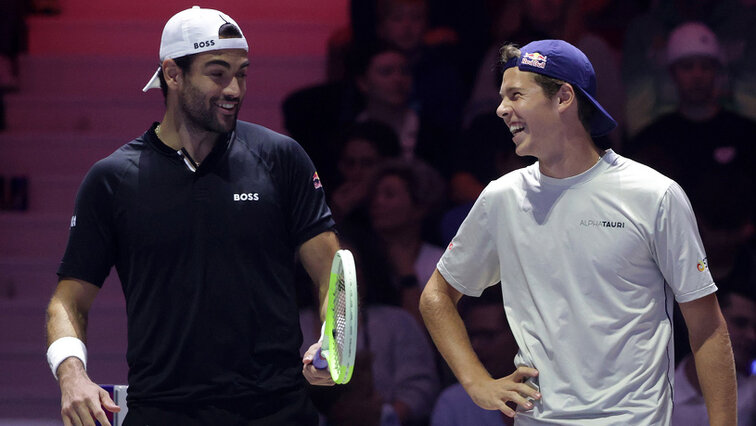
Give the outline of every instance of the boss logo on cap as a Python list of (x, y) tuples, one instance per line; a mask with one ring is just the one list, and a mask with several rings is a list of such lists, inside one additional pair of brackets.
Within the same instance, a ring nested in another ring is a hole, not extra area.
[(194, 43), (194, 48), (196, 49), (214, 46), (215, 44), (214, 40), (207, 40), (209, 41), (204, 41), (196, 43)]
[(522, 64), (544, 69), (547, 61), (547, 57), (537, 52), (531, 53), (525, 53), (522, 59)]

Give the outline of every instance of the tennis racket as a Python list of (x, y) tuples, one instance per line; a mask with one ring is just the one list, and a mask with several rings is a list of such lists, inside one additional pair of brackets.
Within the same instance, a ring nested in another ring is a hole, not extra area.
[(349, 382), (353, 371), (356, 349), (358, 318), (358, 312), (356, 272), (352, 252), (343, 248), (336, 253), (333, 260), (329, 283), (326, 316), (322, 331), (321, 339), (322, 343), (321, 348), (315, 355), (313, 365), (319, 369), (329, 368), (332, 379), (338, 384), (345, 384)]

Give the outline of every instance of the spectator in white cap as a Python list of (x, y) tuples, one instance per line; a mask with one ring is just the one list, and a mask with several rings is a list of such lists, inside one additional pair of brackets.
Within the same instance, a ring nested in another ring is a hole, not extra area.
[(294, 261), (298, 257), (323, 296), (326, 292), (331, 261), (338, 247), (332, 220), (315, 167), (296, 141), (261, 126), (236, 120), (245, 94), (249, 63), (247, 41), (237, 23), (221, 11), (194, 7), (175, 14), (165, 25), (160, 46), (160, 66), (144, 89), (163, 88), (166, 110), (162, 121), (153, 123), (146, 132), (94, 165), (80, 186), (71, 223), (68, 245), (58, 271), (58, 284), (47, 310), (48, 362), (61, 387), (64, 425), (110, 425), (105, 414), (121, 410), (87, 375), (86, 315), (112, 266), (118, 273), (126, 300), (128, 323), (128, 411), (124, 425), (316, 425), (318, 416), (305, 391), (306, 382), (317, 385), (333, 385), (328, 370), (316, 370), (310, 363), (320, 344), (315, 342), (301, 359), (298, 351), (302, 341), (298, 317)]
[(716, 84), (727, 76), (722, 72), (724, 66), (723, 55), (716, 35), (702, 23), (691, 22), (678, 26), (669, 36), (666, 52), (667, 62), (674, 81), (678, 90), (679, 108), (682, 114), (692, 119), (703, 119), (711, 117), (718, 109), (717, 99), (719, 86)]
[[(678, 301), (690, 334), (695, 363), (712, 424), (735, 424), (735, 369), (727, 329), (714, 292), (718, 289), (712, 278), (689, 201), (678, 184), (654, 170), (609, 150), (600, 150), (593, 138), (611, 132), (617, 124), (595, 98), (597, 79), (592, 65), (583, 52), (563, 40), (538, 40), (519, 48), (508, 43), (501, 48), (502, 78), (498, 113), (510, 130), (517, 154), (537, 157), (535, 164), (513, 171), (490, 183), (482, 192), (439, 261), (421, 296), (420, 309), (434, 342), (467, 393), (478, 406), (515, 418), (517, 425), (603, 426), (608, 425), (669, 425), (673, 408), (672, 307)], [(491, 375), (476, 354), (455, 306), (463, 295), (476, 297), (500, 282), (506, 316), (519, 349), (508, 376)]]
[[(669, 36), (666, 48), (666, 60), (670, 76), (675, 85), (678, 102), (675, 110), (662, 115), (627, 143), (628, 155), (657, 169), (674, 179), (691, 195), (700, 191), (693, 191), (701, 185), (704, 175), (707, 179), (726, 177), (754, 183), (756, 179), (756, 123), (722, 105), (722, 89), (726, 74), (722, 51), (716, 35), (701, 22), (689, 22), (676, 27)], [(693, 199), (694, 205), (708, 201)], [(716, 250), (711, 256), (716, 256), (722, 250)], [(716, 262), (720, 268), (726, 265)], [(713, 224), (718, 227), (726, 224)]]

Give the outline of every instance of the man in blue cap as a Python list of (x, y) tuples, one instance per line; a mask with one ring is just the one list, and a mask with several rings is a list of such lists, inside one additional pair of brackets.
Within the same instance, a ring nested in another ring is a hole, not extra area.
[[(736, 385), (732, 352), (725, 322), (718, 306), (713, 282), (690, 203), (679, 184), (649, 168), (596, 145), (593, 138), (610, 132), (617, 124), (595, 99), (596, 80), (592, 65), (580, 50), (561, 40), (540, 40), (521, 47), (506, 44), (501, 51), (503, 74), (500, 92), (502, 100), (497, 112), (511, 130), (517, 154), (537, 157), (537, 163), (494, 180), (483, 191), (438, 264), (421, 297), (421, 312), (436, 345), (473, 401), (483, 408), (499, 410), (520, 425), (548, 424), (571, 425), (669, 425), (673, 406), (674, 363), (671, 314), (673, 299), (679, 303), (688, 328), (695, 361), (712, 424), (735, 424)], [(513, 375), (493, 379), (474, 353), (455, 306), (462, 295), (475, 296), (501, 281), (505, 311), (519, 348)]]

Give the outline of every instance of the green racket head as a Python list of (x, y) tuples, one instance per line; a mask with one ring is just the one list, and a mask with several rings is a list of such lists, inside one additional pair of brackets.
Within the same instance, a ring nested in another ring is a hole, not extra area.
[(343, 384), (348, 383), (352, 375), (356, 351), (358, 313), (356, 273), (353, 256), (349, 250), (342, 249), (337, 252), (333, 260), (329, 283), (328, 300), (325, 322), (325, 327), (321, 353), (327, 361), (332, 378), (336, 384)]

